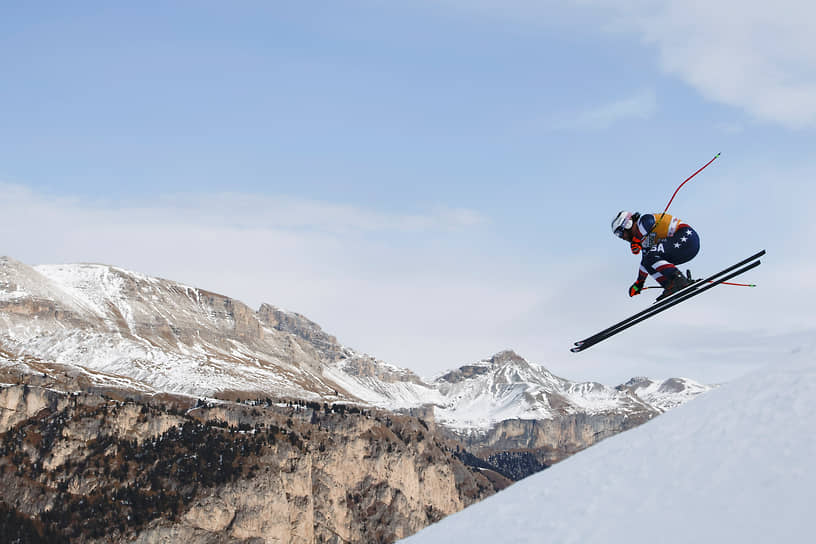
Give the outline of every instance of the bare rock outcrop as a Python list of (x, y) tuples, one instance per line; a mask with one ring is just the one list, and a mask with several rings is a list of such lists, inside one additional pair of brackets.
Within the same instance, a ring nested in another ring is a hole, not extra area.
[(343, 405), (259, 400), (249, 403), (171, 402), (133, 395), (125, 400), (94, 394), (62, 394), (34, 386), (11, 386), (0, 389), (0, 477), (1, 500), (63, 539), (79, 542), (221, 542), (392, 543), (496, 491), (496, 476), (465, 466), (454, 454), (454, 447), (419, 418)]

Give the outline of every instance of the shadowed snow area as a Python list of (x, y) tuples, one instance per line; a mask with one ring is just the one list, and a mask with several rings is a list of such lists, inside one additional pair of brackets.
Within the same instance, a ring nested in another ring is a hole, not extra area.
[(557, 543), (710, 542), (803, 542), (812, 538), (811, 505), (816, 487), (816, 470), (812, 470), (816, 452), (816, 353), (811, 349), (718, 388), (642, 426), (613, 437), (511, 487), (401, 542), (408, 544), (476, 543)]

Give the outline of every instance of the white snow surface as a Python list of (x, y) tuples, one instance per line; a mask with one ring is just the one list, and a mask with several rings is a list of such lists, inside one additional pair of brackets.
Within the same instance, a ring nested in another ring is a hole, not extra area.
[(710, 392), (643, 425), (610, 438), (512, 486), (507, 489), (404, 540), (404, 544), (447, 544), (451, 542), (520, 544), (545, 542), (570, 543), (684, 543), (813, 542), (812, 505), (816, 490), (816, 354), (812, 351), (791, 357)]

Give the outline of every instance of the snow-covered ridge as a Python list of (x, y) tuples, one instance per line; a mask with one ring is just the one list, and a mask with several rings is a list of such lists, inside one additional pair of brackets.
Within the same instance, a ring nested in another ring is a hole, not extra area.
[(26, 357), (47, 365), (62, 365), (80, 370), (94, 383), (122, 385), (150, 391), (163, 391), (208, 397), (224, 391), (258, 392), (267, 395), (366, 403), (394, 410), (433, 405), (437, 421), (457, 430), (484, 430), (507, 419), (550, 419), (564, 414), (641, 411), (648, 408), (657, 412), (682, 403), (708, 388), (684, 380), (669, 384), (609, 387), (596, 383), (576, 383), (556, 376), (510, 351), (464, 366), (426, 382), (408, 369), (399, 368), (347, 347), (302, 315), (264, 304), (256, 311), (229, 297), (179, 283), (100, 264), (51, 265), (32, 267), (5, 257), (0, 259), (0, 347), (19, 361)]
[(439, 544), (452, 542), (517, 544), (543, 541), (565, 543), (603, 542), (612, 544), (663, 543), (688, 543), (807, 542), (812, 540), (812, 500), (816, 482), (813, 460), (816, 454), (816, 353), (798, 353), (719, 388), (644, 425), (608, 439), (514, 485), (505, 490), (406, 539), (404, 544)]
[(510, 350), (498, 354), (489, 360), (467, 365), (437, 378), (435, 383), (445, 399), (436, 411), (438, 420), (451, 427), (463, 430), (489, 428), (499, 422), (510, 419), (551, 419), (560, 415), (582, 412), (592, 414), (610, 411), (633, 411), (646, 409), (645, 404), (629, 392), (591, 382), (577, 383), (555, 376), (544, 367), (530, 363)]
[(710, 390), (712, 386), (704, 385), (687, 378), (671, 378), (661, 382), (657, 382), (645, 377), (637, 377), (618, 387), (618, 389), (630, 392), (660, 411), (664, 412), (680, 405), (700, 394)]

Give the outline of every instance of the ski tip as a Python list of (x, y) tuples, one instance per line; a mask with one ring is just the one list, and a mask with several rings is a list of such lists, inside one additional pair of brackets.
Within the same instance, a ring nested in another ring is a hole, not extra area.
[(581, 348), (580, 346), (577, 346), (572, 348), (569, 350), (573, 353), (577, 353), (583, 350)]

